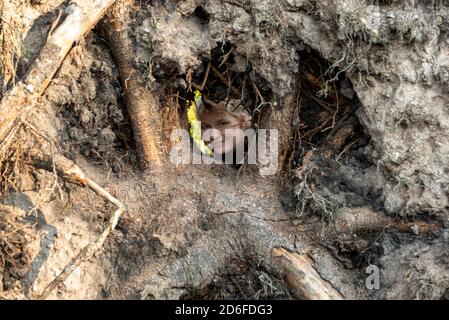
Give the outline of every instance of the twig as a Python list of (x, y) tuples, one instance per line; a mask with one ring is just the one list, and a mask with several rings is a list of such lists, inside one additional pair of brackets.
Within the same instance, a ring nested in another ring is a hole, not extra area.
[(39, 297), (38, 299), (42, 300), (46, 299), (51, 292), (61, 283), (83, 262), (90, 258), (98, 251), (105, 241), (109, 235), (115, 228), (121, 215), (126, 209), (122, 206), (117, 209), (114, 213), (109, 222), (108, 227), (104, 230), (99, 238), (95, 242), (84, 247), (79, 254), (70, 261), (57, 277), (50, 282)]
[(229, 80), (224, 77), (214, 66), (211, 66), (211, 69), (218, 78), (228, 87), (235, 96), (239, 97), (240, 95), (240, 91), (233, 86), (232, 85)]
[(93, 190), (99, 195), (116, 206), (117, 209), (109, 220), (109, 223), (100, 236), (96, 241), (84, 247), (64, 268), (58, 276), (49, 283), (39, 297), (39, 299), (46, 299), (52, 291), (70, 275), (80, 264), (89, 259), (100, 249), (109, 235), (116, 227), (121, 215), (125, 210), (123, 203), (114, 197), (107, 191), (85, 175), (85, 174), (75, 163), (61, 155), (58, 154), (53, 157), (57, 168), (65, 174), (69, 179), (82, 185), (90, 187)]
[(188, 91), (192, 91), (192, 85), (193, 69), (191, 68), (189, 68), (186, 73), (186, 81), (188, 85)]
[(348, 150), (355, 144), (360, 141), (360, 138), (348, 144), (340, 154), (338, 154), (337, 158), (335, 160), (338, 164), (339, 162), (339, 160), (344, 153)]
[[(123, 203), (114, 197), (107, 191), (85, 175), (85, 174), (74, 162), (59, 154), (54, 154), (54, 147), (55, 143), (45, 134), (26, 121), (22, 120), (22, 123), (31, 129), (35, 133), (48, 141), (51, 146), (51, 157), (52, 169), (56, 178), (51, 194), (52, 194), (57, 185), (57, 171), (61, 172), (72, 181), (84, 186), (88, 186), (99, 195), (116, 206), (118, 208), (110, 219), (109, 224), (104, 230), (98, 239), (94, 242), (84, 247), (77, 256), (72, 259), (55, 279), (50, 282), (39, 297), (39, 299), (46, 299), (51, 292), (73, 272), (75, 268), (85, 261), (93, 256), (96, 251), (101, 247), (108, 236), (115, 228), (121, 215), (125, 210)], [(39, 206), (39, 204), (30, 211), (32, 211)]]
[(319, 99), (307, 92), (306, 91), (306, 96), (312, 99), (321, 106), (327, 111), (331, 114), (332, 114), (335, 112), (327, 106), (325, 105), (327, 104), (331, 106), (333, 105), (328, 103), (327, 103)]
[(326, 131), (335, 127), (336, 121), (336, 115), (338, 114), (339, 110), (339, 96), (338, 91), (335, 84), (334, 82), (334, 88), (336, 96), (336, 109), (334, 113), (333, 112), (332, 124), (331, 126), (323, 130)]
[(228, 59), (230, 54), (232, 53), (233, 49), (232, 47), (229, 51), (218, 59), (221, 60), (221, 62), (219, 66), (218, 65), (219, 69), (223, 64), (227, 62)]
[(330, 118), (328, 118), (318, 127), (311, 129), (303, 134), (304, 135), (300, 136), (300, 139), (302, 139), (308, 136), (309, 136), (309, 139), (307, 140), (311, 141), (313, 137), (314, 137), (317, 132), (321, 132), (319, 131), (324, 128), (325, 125), (329, 122)]
[[(213, 107), (217, 109), (219, 109), (223, 108), (222, 106), (209, 99), (206, 95), (203, 94), (202, 97), (203, 101), (207, 104), (208, 104)], [(202, 90), (200, 85), (197, 84), (193, 82), (191, 84), (193, 88), (200, 90)]]
[(211, 62), (209, 62), (207, 67), (205, 75), (200, 88), (199, 90), (201, 91), (204, 90), (205, 85), (207, 81), (211, 66)]
[(256, 93), (257, 97), (257, 101), (258, 101), (260, 97), (260, 100), (261, 102), (265, 102), (265, 100), (261, 94), (257, 86), (251, 78), (250, 81), (250, 82), (253, 88)]

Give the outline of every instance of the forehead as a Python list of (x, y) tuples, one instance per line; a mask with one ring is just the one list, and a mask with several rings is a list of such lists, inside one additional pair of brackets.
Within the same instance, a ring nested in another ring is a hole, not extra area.
[(206, 122), (213, 123), (218, 121), (225, 120), (232, 122), (238, 122), (238, 118), (235, 116), (231, 114), (221, 111), (216, 111), (206, 110), (206, 111), (202, 113), (199, 117), (200, 121)]

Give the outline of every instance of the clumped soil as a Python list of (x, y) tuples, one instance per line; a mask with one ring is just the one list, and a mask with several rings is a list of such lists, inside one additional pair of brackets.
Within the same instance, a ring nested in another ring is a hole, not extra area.
[(91, 34), (84, 41), (85, 50), (78, 48), (79, 52), (72, 52), (67, 62), (61, 70), (58, 76), (58, 81), (52, 85), (52, 89), (46, 98), (60, 120), (59, 135), (61, 146), (66, 154), (71, 155), (79, 154), (96, 164), (106, 166), (116, 173), (125, 170), (126, 164), (133, 166), (137, 163), (130, 121), (123, 102), (120, 83), (117, 70), (112, 61), (108, 48), (96, 34)]
[(15, 223), (7, 220), (7, 217), (10, 218), (12, 217), (2, 210), (0, 217), (0, 286), (1, 292), (6, 292), (16, 287), (18, 282), (22, 279), (28, 270), (30, 261), (30, 255), (27, 249), (27, 244), (30, 240), (26, 233), (25, 226), (21, 226), (19, 222)]
[[(133, 5), (132, 39), (134, 46), (134, 64), (147, 87), (160, 103), (167, 146), (171, 128), (187, 127), (185, 112), (195, 86), (201, 86), (210, 103), (240, 106), (252, 116), (252, 126), (264, 128), (276, 123), (279, 113), (287, 118), (287, 139), (281, 141), (280, 149), (284, 153), (276, 177), (263, 179), (257, 166), (170, 166), (158, 187), (139, 169), (135, 144), (118, 71), (111, 56), (109, 45), (95, 28), (71, 50), (32, 116), (34, 122), (44, 124), (58, 148), (99, 183), (124, 202), (127, 210), (104, 247), (90, 262), (81, 265), (50, 297), (57, 298), (293, 299), (283, 275), (268, 256), (271, 246), (282, 246), (311, 255), (321, 276), (348, 298), (393, 299), (447, 299), (449, 287), (448, 252), (448, 216), (447, 127), (449, 25), (447, 6), (425, 2), (414, 7), (395, 1), (336, 1), (332, 6), (326, 1), (252, 1), (243, 3), (191, 0), (187, 1), (136, 1)], [(0, 219), (0, 297), (35, 298), (84, 245), (99, 235), (112, 211), (111, 206), (88, 190), (20, 160), (23, 149), (13, 151), (7, 170), (2, 169), (2, 186), (14, 185), (2, 193)], [(21, 42), (30, 59), (20, 61), (19, 76), (43, 42), (56, 4), (43, 1), (23, 4), (17, 16), (23, 21)], [(372, 228), (362, 229), (355, 220), (347, 230), (337, 229), (344, 216), (359, 212), (388, 222), (380, 226), (373, 219)], [(372, 263), (381, 269), (381, 289), (365, 289), (366, 267)], [(413, 225), (419, 223), (438, 224), (438, 229), (427, 233)], [(42, 138), (30, 130), (25, 130), (37, 151)], [(371, 20), (373, 12), (382, 23), (379, 27)], [(376, 5), (377, 11), (366, 10), (368, 5)], [(408, 222), (412, 227), (398, 232)], [(391, 11), (399, 18), (390, 21)], [(12, 52), (2, 49), (3, 58)]]
[(192, 292), (181, 297), (181, 299), (192, 299), (237, 300), (247, 300), (294, 299), (285, 285), (282, 280), (274, 277), (265, 271), (257, 268), (257, 261), (252, 265), (243, 265), (231, 262), (221, 276), (216, 279), (205, 287), (200, 289), (194, 288)]

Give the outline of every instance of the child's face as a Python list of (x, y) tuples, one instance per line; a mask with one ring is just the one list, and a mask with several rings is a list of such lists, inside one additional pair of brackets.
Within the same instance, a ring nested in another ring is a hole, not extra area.
[(231, 114), (223, 111), (213, 111), (205, 110), (199, 117), (200, 122), (201, 120), (202, 132), (204, 141), (210, 149), (214, 150), (215, 155), (224, 154), (233, 150), (244, 141), (243, 131), (241, 127), (242, 124), (240, 118), (236, 115)]

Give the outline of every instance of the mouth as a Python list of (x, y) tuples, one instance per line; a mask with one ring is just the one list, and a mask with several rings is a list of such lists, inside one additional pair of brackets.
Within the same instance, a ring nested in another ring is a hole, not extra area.
[(214, 140), (208, 143), (207, 144), (208, 147), (213, 150), (216, 154), (220, 154), (228, 152), (231, 150), (233, 150), (235, 146), (234, 143), (233, 139), (221, 139), (217, 140)]

